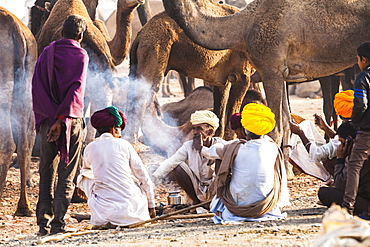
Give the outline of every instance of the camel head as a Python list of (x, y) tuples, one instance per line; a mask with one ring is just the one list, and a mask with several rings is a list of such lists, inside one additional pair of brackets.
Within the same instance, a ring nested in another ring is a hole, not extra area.
[(47, 6), (50, 4), (50, 0), (36, 0), (34, 4), (35, 5), (31, 7), (29, 15), (30, 15), (30, 21), (29, 25), (30, 29), (34, 36), (36, 36), (39, 31), (49, 15), (50, 11)]

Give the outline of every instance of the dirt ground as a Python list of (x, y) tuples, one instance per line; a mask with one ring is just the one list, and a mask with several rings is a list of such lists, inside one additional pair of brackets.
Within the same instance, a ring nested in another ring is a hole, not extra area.
[[(46, 246), (85, 246), (89, 245), (109, 246), (310, 246), (315, 240), (320, 232), (322, 216), (326, 209), (318, 204), (317, 191), (322, 182), (309, 176), (302, 174), (297, 176), (288, 182), (290, 193), (291, 205), (282, 209), (288, 216), (285, 220), (262, 222), (250, 222), (233, 225), (214, 225), (211, 218), (166, 220), (156, 223), (132, 229), (121, 229), (101, 231), (95, 231), (90, 234), (70, 237), (60, 241), (53, 241), (42, 244)], [(0, 245), (7, 246), (32, 246), (39, 245), (40, 237), (36, 237), (37, 228), (35, 216), (29, 217), (19, 217), (13, 216), (16, 209), (20, 187), (19, 176), (19, 169), (10, 168), (5, 189), (0, 202)], [(312, 121), (314, 113), (322, 114), (322, 99), (307, 99), (290, 96), (292, 112)], [(88, 221), (78, 222), (70, 215), (75, 213), (88, 214), (89, 210), (86, 203), (72, 203), (67, 213), (66, 218), (67, 227), (80, 231), (90, 230), (91, 226)], [(37, 169), (39, 158), (32, 157), (32, 180), (35, 186), (27, 189), (28, 195), (32, 210), (36, 208), (38, 185), (38, 176)], [(148, 147), (143, 145), (135, 146), (144, 162), (148, 167), (161, 161), (165, 158), (156, 154)], [(167, 203), (167, 191), (178, 189), (177, 185), (172, 182), (156, 187), (156, 202)], [(178, 89), (173, 91), (178, 97), (161, 98), (159, 102), (164, 103), (181, 99), (181, 93)]]

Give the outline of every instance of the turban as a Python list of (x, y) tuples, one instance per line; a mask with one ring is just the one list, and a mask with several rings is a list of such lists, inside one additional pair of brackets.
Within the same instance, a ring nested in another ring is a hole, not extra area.
[(102, 110), (96, 111), (91, 117), (91, 123), (94, 128), (101, 127), (105, 127), (116, 126), (120, 127), (124, 129), (126, 125), (126, 117), (124, 113), (119, 109), (113, 106), (110, 106)]
[(351, 118), (353, 105), (355, 104), (353, 103), (354, 97), (354, 91), (352, 90), (345, 90), (347, 91), (343, 91), (336, 94), (334, 98), (334, 108), (337, 114), (338, 115), (344, 118)]
[(219, 126), (219, 120), (217, 116), (212, 112), (207, 110), (202, 110), (200, 111), (196, 111), (192, 114), (191, 115), (190, 121), (193, 125), (206, 123), (212, 126), (215, 131)]
[(240, 113), (237, 113), (233, 114), (230, 118), (230, 123), (231, 129), (235, 130), (239, 128), (242, 128), (241, 121), (241, 115)]
[(242, 112), (241, 121), (242, 126), (247, 130), (257, 135), (263, 135), (268, 133), (274, 129), (275, 125), (275, 115), (270, 108), (264, 105), (253, 103), (248, 103), (244, 108)]

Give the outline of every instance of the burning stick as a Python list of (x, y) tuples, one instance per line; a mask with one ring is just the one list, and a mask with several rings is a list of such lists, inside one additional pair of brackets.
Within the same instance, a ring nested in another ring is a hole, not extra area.
[(151, 219), (136, 223), (125, 226), (125, 227), (130, 228), (132, 228), (140, 226), (144, 224), (159, 220), (161, 220), (169, 217), (170, 216), (186, 212), (190, 210), (207, 204), (211, 202), (211, 200), (194, 205), (190, 206), (186, 208), (175, 211), (167, 214), (156, 217)]
[(83, 232), (79, 232), (60, 234), (48, 236), (43, 238), (39, 240), (38, 239), (38, 244), (43, 244), (50, 241), (60, 241), (64, 239), (72, 236), (76, 236), (88, 234), (95, 232), (97, 231), (85, 231)]

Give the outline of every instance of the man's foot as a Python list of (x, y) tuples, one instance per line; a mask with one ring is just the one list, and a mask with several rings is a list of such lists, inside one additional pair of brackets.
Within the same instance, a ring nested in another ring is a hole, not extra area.
[(92, 226), (92, 228), (90, 229), (95, 230), (103, 230), (112, 229), (116, 229), (117, 227), (117, 225), (111, 224), (109, 221), (108, 223), (101, 225), (96, 225)]
[(48, 231), (46, 229), (40, 228), (38, 232), (35, 234), (38, 236), (44, 236), (48, 234)]
[(53, 235), (61, 233), (65, 233), (66, 231), (65, 230), (60, 228), (54, 229), (52, 228), (50, 232), (50, 235)]
[(196, 213), (199, 214), (205, 214), (209, 213), (209, 211), (203, 207), (197, 207), (196, 209)]

